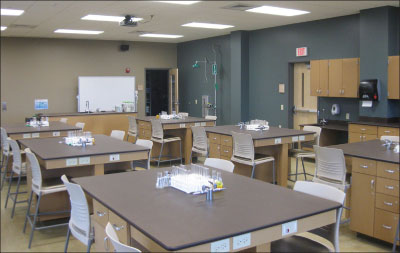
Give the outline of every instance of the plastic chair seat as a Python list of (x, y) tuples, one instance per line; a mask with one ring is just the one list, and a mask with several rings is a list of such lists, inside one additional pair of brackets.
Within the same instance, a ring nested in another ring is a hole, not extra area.
[(289, 157), (300, 158), (315, 158), (315, 153), (313, 151), (309, 151), (300, 149), (291, 149), (293, 150), (289, 150)]
[(246, 165), (250, 165), (251, 166), (260, 164), (273, 161), (275, 160), (274, 157), (270, 156), (266, 156), (261, 154), (255, 154), (255, 158), (253, 162), (251, 159), (248, 159), (236, 156), (232, 156), (231, 160), (235, 162), (241, 163)]
[(342, 184), (339, 182), (335, 182), (328, 179), (322, 179), (314, 177), (311, 181), (319, 183), (329, 185), (338, 189), (345, 192), (350, 188), (350, 184), (348, 183)]
[(162, 139), (160, 139), (152, 137), (151, 139), (153, 142), (162, 143), (172, 142), (177, 141), (181, 141), (181, 138), (180, 137), (172, 136), (166, 136)]
[(200, 154), (206, 156), (208, 155), (208, 151), (203, 149), (198, 148), (193, 146), (192, 149), (192, 151)]
[(35, 193), (39, 195), (40, 193), (43, 195), (54, 193), (58, 192), (67, 191), (67, 189), (64, 184), (60, 184), (59, 180), (55, 181), (54, 179), (54, 181), (46, 182), (46, 185), (42, 185), (41, 189), (40, 190), (33, 188), (35, 192)]
[(22, 169), (18, 169), (13, 166), (12, 171), (18, 175), (20, 174), (25, 175), (26, 173), (26, 162), (24, 162), (20, 165), (22, 165), (21, 168)]
[(330, 252), (329, 248), (328, 248), (321, 244), (308, 238), (300, 236), (292, 236), (287, 238), (286, 238), (272, 242), (271, 245), (271, 252)]

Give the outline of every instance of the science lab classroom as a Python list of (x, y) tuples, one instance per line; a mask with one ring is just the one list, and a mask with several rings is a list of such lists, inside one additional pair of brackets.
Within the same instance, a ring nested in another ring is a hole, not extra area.
[(1, 252), (341, 252), (400, 252), (400, 205), (400, 164), (399, 141), (400, 117), (400, 5), (398, 1), (1, 1)]

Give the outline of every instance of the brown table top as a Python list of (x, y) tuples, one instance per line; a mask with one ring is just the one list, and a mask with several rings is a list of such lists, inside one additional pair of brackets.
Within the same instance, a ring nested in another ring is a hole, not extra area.
[(205, 128), (206, 132), (207, 132), (220, 134), (232, 136), (232, 131), (240, 133), (252, 134), (253, 140), (264, 139), (277, 138), (294, 136), (307, 135), (314, 134), (313, 132), (290, 129), (284, 128), (270, 127), (269, 130), (257, 131), (246, 130), (244, 129), (241, 130), (239, 126), (233, 125), (226, 125), (222, 126), (208, 127)]
[(84, 116), (99, 115), (116, 114), (125, 114), (138, 113), (136, 112), (122, 112), (108, 111), (105, 111), (101, 112), (92, 112), (88, 113), (82, 112), (56, 113), (51, 113), (43, 114), (43, 116), (52, 117), (72, 116)]
[(20, 143), (26, 147), (31, 149), (37, 156), (44, 160), (61, 159), (75, 157), (91, 156), (100, 155), (123, 153), (143, 151), (148, 151), (148, 148), (127, 142), (118, 140), (114, 138), (108, 136), (102, 135), (94, 135), (95, 141), (95, 145), (89, 145), (85, 147), (79, 147), (66, 145), (63, 141), (63, 138), (47, 138), (27, 139), (19, 140)]
[(8, 134), (20, 134), (27, 133), (44, 132), (63, 131), (67, 131), (80, 130), (80, 128), (60, 122), (49, 122), (49, 126), (33, 127), (28, 126), (27, 127), (25, 123), (7, 124), (3, 125), (2, 127), (6, 130)]
[(385, 142), (378, 140), (372, 140), (370, 141), (360, 142), (328, 146), (329, 148), (333, 148), (342, 149), (345, 155), (374, 160), (400, 164), (400, 154), (396, 153), (392, 150), (389, 150), (384, 146), (381, 145)]
[[(184, 119), (174, 119), (166, 120), (162, 119), (161, 122), (163, 124), (176, 124), (187, 123), (206, 122), (211, 122), (216, 120), (202, 118), (198, 117), (188, 117)], [(147, 116), (143, 117), (138, 117), (135, 119), (139, 120), (146, 121), (151, 121), (151, 119), (155, 119), (157, 117), (153, 116)]]
[(86, 192), (137, 229), (166, 249), (174, 251), (270, 227), (332, 210), (340, 207), (340, 204), (271, 184), (232, 173), (222, 172), (222, 177), (226, 190), (214, 193), (214, 202), (208, 202), (205, 195), (191, 195), (172, 188), (156, 189), (155, 186), (158, 169), (152, 170), (113, 174), (102, 176), (73, 178), (73, 181), (81, 185)]
[(302, 124), (299, 126), (317, 126), (322, 128), (323, 129), (334, 130), (339, 131), (348, 132), (348, 122), (343, 123), (331, 122), (333, 123), (329, 122), (325, 125), (319, 124), (320, 123), (312, 124)]

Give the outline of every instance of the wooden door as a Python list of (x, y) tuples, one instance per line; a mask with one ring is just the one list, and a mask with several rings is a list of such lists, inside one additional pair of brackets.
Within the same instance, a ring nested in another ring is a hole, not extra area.
[(389, 56), (388, 61), (388, 98), (391, 99), (400, 99), (400, 83), (399, 74), (400, 76), (399, 70), (400, 66), (399, 61), (400, 63), (400, 57), (398, 56)]
[(358, 173), (353, 173), (352, 176), (351, 189), (351, 193), (350, 228), (352, 230), (366, 235), (373, 236), (374, 232), (374, 226), (375, 204), (375, 193), (376, 177), (374, 176)]
[(343, 65), (342, 67), (343, 71), (343, 75), (342, 92), (341, 96), (345, 97), (358, 98), (358, 89), (360, 80), (359, 79), (360, 74), (359, 65), (359, 58), (346, 58), (348, 59), (343, 59)]
[(293, 124), (294, 129), (300, 129), (300, 124), (312, 124), (317, 123), (317, 96), (312, 96), (310, 78), (310, 72), (309, 65), (305, 63), (296, 63), (294, 66), (294, 103), (293, 103), (295, 107), (294, 111)]
[(329, 60), (320, 60), (319, 69), (319, 83), (320, 91), (319, 96), (329, 96), (330, 91), (329, 90)]
[(173, 110), (174, 111), (177, 113), (179, 113), (179, 94), (178, 75), (178, 69), (170, 69), (169, 72), (169, 114), (172, 114)]
[(320, 61), (318, 60), (312, 60), (310, 63), (310, 95), (313, 96), (318, 96), (319, 94), (320, 86), (319, 81), (320, 83)]
[(333, 60), (329, 60), (329, 96), (332, 97), (341, 97), (342, 95), (342, 72), (343, 63), (342, 59), (331, 59)]

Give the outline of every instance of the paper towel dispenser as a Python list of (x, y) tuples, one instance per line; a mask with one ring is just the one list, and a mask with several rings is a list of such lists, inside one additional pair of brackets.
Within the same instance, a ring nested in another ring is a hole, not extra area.
[(367, 80), (364, 80), (360, 82), (359, 89), (359, 98), (362, 100), (375, 101), (379, 101), (380, 95), (380, 84), (379, 80), (375, 79), (371, 79)]

